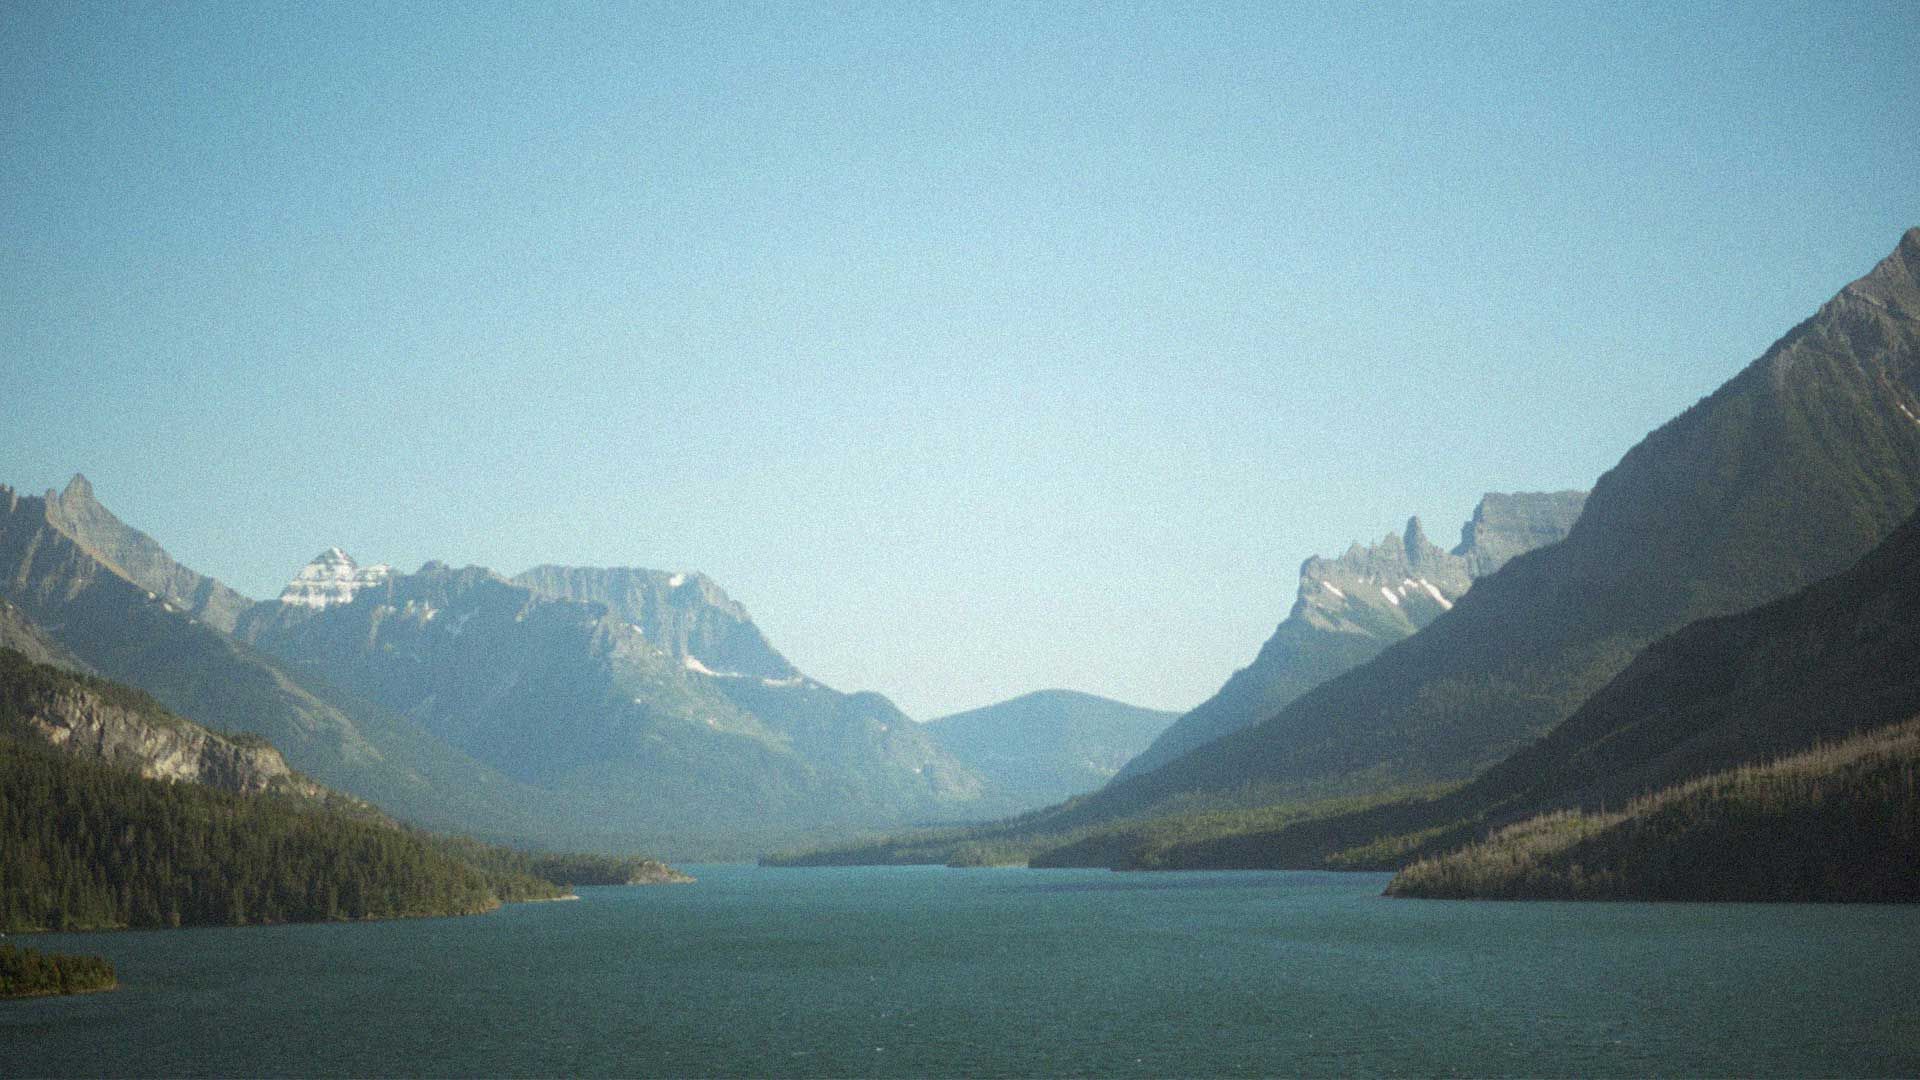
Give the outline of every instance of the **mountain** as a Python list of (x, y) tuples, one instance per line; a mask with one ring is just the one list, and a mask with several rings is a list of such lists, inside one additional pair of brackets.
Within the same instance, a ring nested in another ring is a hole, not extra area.
[(226, 731), (250, 733), (268, 738), (301, 771), (332, 787), (372, 801), (415, 823), (505, 837), (594, 844), (597, 825), (585, 808), (566, 808), (453, 750), (405, 718), (351, 698), (244, 645), (175, 600), (134, 581), (80, 537), (142, 535), (117, 521), (95, 501), (85, 481), (77, 476), (65, 495), (25, 496), (0, 485), (0, 598), (9, 602), (61, 648), (102, 676), (145, 690), (169, 710)]
[(587, 568), (544, 565), (514, 576), (511, 581), (546, 597), (601, 604), (613, 616), (637, 627), (644, 637), (675, 658), (693, 657), (709, 670), (773, 680), (795, 679), (800, 673), (770, 645), (744, 609), (702, 573), (673, 573), (635, 568)]
[(1385, 805), (1288, 828), (1173, 848), (1158, 855), (1160, 866), (1306, 865), (1332, 854), (1348, 865), (1396, 867), (1412, 859), (1436, 856), (1529, 816), (1558, 811), (1604, 811), (1717, 772), (1754, 765), (1908, 720), (1920, 708), (1920, 548), (1920, 514), (1916, 514), (1849, 570), (1755, 610), (1695, 622), (1646, 649), (1561, 726), (1457, 790), (1437, 798)]
[(1176, 797), (1259, 788), (1267, 799), (1368, 791), (1468, 777), (1552, 729), (1655, 640), (1697, 619), (1740, 611), (1782, 596), (1850, 566), (1912, 513), (1920, 493), (1920, 228), (1869, 274), (1850, 285), (1720, 389), (1648, 436), (1599, 481), (1566, 540), (1516, 557), (1477, 584), (1451, 610), (1366, 664), (1303, 695), (1278, 714), (1153, 771), (1109, 786), (1082, 813), (1118, 816)]
[(1920, 716), (1780, 760), (1722, 771), (1633, 800), (1621, 811), (1558, 810), (1502, 829), (1484, 841), (1401, 869), (1387, 889), (1390, 896), (1434, 898), (1699, 901), (1920, 902), (1920, 788), (1913, 780), (1920, 767)]
[(1120, 767), (1146, 747), (1178, 714), (1132, 706), (1098, 696), (1066, 690), (1045, 690), (930, 721), (926, 727), (938, 743), (965, 765), (980, 773), (995, 790), (1007, 793), (1025, 806), (1038, 808), (1096, 788), (1111, 779)]
[(1390, 533), (1369, 548), (1355, 544), (1339, 559), (1309, 558), (1301, 566), (1297, 598), (1291, 611), (1249, 666), (1236, 672), (1216, 695), (1180, 718), (1118, 774), (1121, 779), (1149, 772), (1211, 741), (1271, 716), (1308, 690), (1373, 658), (1387, 647), (1426, 626), (1466, 594), (1474, 579), (1493, 573), (1514, 556), (1564, 539), (1579, 515), (1587, 495), (1583, 492), (1486, 494), (1463, 529), (1461, 542), (1449, 553), (1428, 542), (1415, 517), (1401, 534)]
[(146, 694), (121, 685), (42, 664), (13, 649), (0, 649), (0, 736), (31, 740), (71, 754), (123, 767), (151, 779), (202, 784), (242, 794), (270, 791), (317, 797), (322, 789), (294, 774), (280, 754), (261, 738), (223, 735), (171, 714)]
[(86, 665), (34, 623), (21, 609), (4, 599), (0, 599), (0, 649), (8, 649), (20, 654), (30, 661), (77, 673), (91, 673)]
[(45, 500), (47, 519), (91, 554), (134, 583), (223, 632), (231, 632), (238, 618), (254, 601), (214, 579), (199, 574), (173, 560), (151, 537), (123, 523), (96, 500), (91, 485), (83, 475), (76, 474), (62, 494), (47, 493)]
[(359, 566), (332, 548), (298, 573), (279, 599), (254, 606), (240, 620), (238, 636), (295, 668), (407, 717), (447, 744), (517, 781), (579, 805), (591, 805), (603, 827), (703, 842), (834, 827), (873, 827), (964, 816), (983, 804), (983, 783), (879, 694), (841, 694), (798, 673), (766, 643), (743, 610), (706, 578), (642, 570), (545, 567), (512, 580), (484, 569), (429, 563), (412, 575)]
[(33, 662), (13, 650), (0, 650), (0, 931), (229, 924), (478, 913), (512, 900), (559, 897), (565, 883), (600, 884), (688, 880), (664, 865), (645, 859), (533, 854), (403, 828), (365, 802), (342, 796), (292, 772), (276, 749), (256, 736), (227, 736), (169, 712), (150, 696), (130, 687)]

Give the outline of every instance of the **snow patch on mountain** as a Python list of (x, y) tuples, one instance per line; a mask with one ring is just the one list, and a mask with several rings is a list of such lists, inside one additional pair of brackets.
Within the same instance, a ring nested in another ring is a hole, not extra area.
[(355, 593), (365, 588), (383, 583), (391, 574), (391, 568), (384, 563), (361, 568), (339, 547), (331, 547), (318, 555), (299, 571), (279, 596), (280, 603), (322, 609), (334, 604), (350, 603)]

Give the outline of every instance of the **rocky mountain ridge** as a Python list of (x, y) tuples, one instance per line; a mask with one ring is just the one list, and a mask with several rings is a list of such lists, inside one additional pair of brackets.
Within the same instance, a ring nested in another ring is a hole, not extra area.
[[(364, 574), (337, 548), (296, 574), (288, 601), (255, 605), (239, 622), (240, 638), (306, 671), (409, 718), (462, 752), (524, 784), (596, 805), (604, 823), (693, 836), (745, 830), (792, 830), (932, 819), (1011, 806), (879, 694), (842, 694), (798, 673), (763, 638), (745, 611), (704, 576), (637, 569), (543, 567), (511, 579), (481, 568), (428, 563), (415, 573)], [(312, 604), (307, 582), (352, 580), (351, 593)]]
[[(1920, 514), (1915, 515), (1851, 568), (1782, 599), (1741, 613), (1694, 622), (1649, 647), (1559, 727), (1462, 787), (1439, 798), (1386, 805), (1270, 833), (1235, 837), (1173, 849), (1163, 857), (1170, 866), (1301, 866), (1353, 845), (1368, 845), (1372, 854), (1353, 863), (1387, 868), (1442, 855), (1536, 814), (1614, 812), (1652, 794), (1797, 753), (1809, 753), (1906, 722), (1920, 709), (1920, 546)], [(1792, 863), (1805, 853), (1774, 853)], [(1587, 867), (1597, 874), (1606, 868), (1597, 860)], [(1752, 861), (1766, 866), (1771, 854)]]
[(689, 669), (715, 675), (735, 675), (779, 681), (803, 677), (764, 637), (743, 607), (731, 599), (717, 583), (697, 572), (668, 572), (631, 567), (601, 568), (543, 565), (514, 576), (511, 582), (531, 589), (543, 597), (601, 604), (611, 615), (637, 628), (651, 643), (682, 662), (693, 661)]
[(1579, 516), (1586, 497), (1583, 491), (1547, 493), (1488, 493), (1479, 501), (1454, 550), (1444, 551), (1427, 539), (1417, 517), (1409, 520), (1403, 532), (1389, 533), (1372, 546), (1353, 545), (1336, 560), (1313, 556), (1301, 563), (1295, 604), (1251, 665), (1235, 673), (1217, 694), (1179, 719), (1116, 776), (1120, 780), (1148, 772), (1202, 746), (1270, 716), (1313, 687), (1366, 661), (1435, 620), (1466, 595), (1476, 578), (1495, 572), (1514, 556), (1564, 539)]
[(391, 568), (384, 564), (361, 568), (339, 547), (330, 547), (300, 569), (279, 595), (278, 603), (321, 609), (330, 605), (350, 602), (355, 592), (379, 584), (391, 574)]

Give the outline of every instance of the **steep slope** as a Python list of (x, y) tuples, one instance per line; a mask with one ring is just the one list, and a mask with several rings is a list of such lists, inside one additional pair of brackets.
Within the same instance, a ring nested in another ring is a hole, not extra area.
[(1772, 604), (1735, 615), (1699, 621), (1650, 647), (1555, 730), (1478, 778), (1465, 793), (1529, 811), (1555, 805), (1618, 805), (1634, 796), (1704, 773), (1783, 754), (1920, 714), (1920, 517), (1916, 514), (1849, 570)]
[(86, 665), (31, 621), (23, 611), (6, 599), (0, 599), (0, 649), (8, 649), (20, 654), (30, 661), (77, 673), (91, 673)]
[(0, 649), (0, 736), (31, 740), (74, 755), (129, 769), (146, 778), (202, 784), (246, 795), (269, 790), (318, 798), (321, 788), (295, 775), (280, 754), (262, 739), (222, 735), (169, 713), (147, 694), (121, 685), (43, 665), (12, 649)]
[[(334, 548), (299, 573), (279, 600), (258, 605), (241, 619), (240, 636), (286, 661), (414, 720), (448, 743), (520, 781), (568, 799), (590, 801), (605, 826), (711, 841), (724, 836), (788, 834), (827, 826), (875, 826), (969, 814), (982, 798), (981, 783), (879, 695), (843, 695), (801, 676), (764, 642), (742, 611), (706, 580), (651, 572), (547, 568), (531, 578), (581, 599), (549, 594), (475, 567), (458, 570), (433, 562), (413, 574), (361, 570)], [(743, 662), (751, 671), (713, 666)]]
[(62, 494), (46, 493), (46, 517), (82, 547), (129, 579), (218, 630), (231, 633), (240, 614), (254, 602), (214, 579), (199, 574), (173, 560), (162, 547), (149, 536), (125, 524), (95, 499), (91, 485), (83, 475), (75, 474)]
[(1388, 886), (1388, 896), (1435, 898), (1704, 901), (1920, 902), (1920, 718), (1861, 734), (1775, 762), (1723, 771), (1640, 798), (1618, 811), (1559, 811), (1504, 828), (1483, 842), (1405, 867)]
[(416, 823), (495, 836), (592, 843), (593, 819), (582, 809), (563, 809), (445, 745), (400, 716), (350, 699), (331, 688), (292, 673), (151, 590), (141, 587), (64, 530), (66, 516), (51, 507), (61, 496), (29, 497), (0, 485), (0, 592), (57, 643), (103, 676), (146, 690), (170, 710), (225, 730), (260, 735), (272, 741), (299, 770), (332, 787), (371, 800)]
[(1177, 714), (1137, 707), (1094, 695), (1064, 690), (1045, 690), (928, 722), (927, 729), (943, 748), (983, 776), (994, 789), (1009, 794), (1027, 808), (1046, 805), (1095, 789), (1112, 778), (1121, 766), (1140, 752), (1176, 718)]
[(1440, 853), (1530, 815), (1559, 810), (1617, 808), (1638, 797), (1714, 772), (1745, 766), (1905, 720), (1920, 708), (1920, 557), (1920, 514), (1916, 514), (1851, 569), (1781, 600), (1738, 614), (1695, 622), (1649, 647), (1562, 725), (1454, 792), (1434, 799), (1392, 804), (1287, 828), (1169, 850), (1156, 861), (1166, 866), (1307, 866), (1344, 850), (1346, 864), (1388, 867)]
[[(859, 820), (935, 820), (1006, 812), (1023, 806), (941, 749), (888, 699), (874, 692), (842, 693), (807, 677), (783, 657), (756, 627), (747, 611), (704, 574), (631, 568), (599, 568), (544, 565), (512, 578), (542, 597), (601, 605), (615, 623), (624, 622), (705, 692), (715, 693), (777, 735), (796, 756), (811, 763), (842, 808), (826, 816), (834, 823), (847, 821), (851, 810)], [(810, 823), (822, 820), (818, 809), (801, 812), (800, 820)]]
[(1582, 491), (1549, 493), (1487, 494), (1462, 530), (1462, 542), (1449, 553), (1429, 543), (1414, 518), (1402, 534), (1389, 534), (1370, 548), (1354, 545), (1338, 559), (1309, 558), (1302, 564), (1296, 603), (1251, 665), (1235, 673), (1215, 696), (1180, 718), (1118, 774), (1121, 779), (1151, 771), (1211, 741), (1271, 716), (1308, 690), (1363, 663), (1434, 620), (1467, 592), (1474, 579), (1493, 573), (1515, 555), (1564, 539), (1579, 515), (1586, 496)]
[(1719, 390), (1649, 436), (1600, 480), (1566, 541), (1520, 556), (1477, 584), (1450, 612), (1364, 666), (1310, 691), (1275, 716), (1156, 770), (1109, 787), (1086, 812), (1116, 816), (1177, 796), (1261, 785), (1266, 797), (1367, 790), (1470, 776), (1558, 724), (1652, 641), (1695, 619), (1746, 609), (1848, 567), (1911, 513), (1920, 494), (1920, 231), (1915, 228), (1871, 274), (1852, 284)]
[(702, 573), (674, 573), (636, 568), (595, 568), (542, 565), (510, 579), (542, 596), (604, 605), (609, 614), (638, 628), (642, 635), (673, 658), (695, 657), (706, 669), (774, 680), (792, 679), (800, 674), (772, 647), (744, 609)]

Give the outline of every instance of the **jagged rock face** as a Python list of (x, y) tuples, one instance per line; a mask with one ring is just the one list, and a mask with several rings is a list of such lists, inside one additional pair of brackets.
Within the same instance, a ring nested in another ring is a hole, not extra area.
[(1402, 533), (1389, 533), (1373, 546), (1354, 545), (1338, 559), (1308, 558), (1301, 566), (1297, 599), (1291, 611), (1250, 666), (1237, 672), (1215, 696), (1174, 722), (1148, 749), (1121, 769), (1116, 779), (1132, 777), (1161, 766), (1212, 741), (1267, 718), (1315, 686), (1365, 662), (1434, 621), (1467, 594), (1475, 579), (1494, 572), (1516, 555), (1557, 542), (1568, 534), (1581, 513), (1586, 493), (1571, 491), (1552, 493), (1488, 493), (1462, 531), (1462, 543), (1449, 553), (1430, 542), (1414, 517)]
[(628, 568), (593, 568), (544, 565), (515, 576), (512, 581), (544, 596), (604, 605), (611, 615), (634, 626), (653, 644), (684, 663), (689, 657), (698, 665), (690, 670), (781, 680), (798, 677), (798, 671), (766, 641), (745, 610), (703, 574)]
[(223, 632), (232, 632), (238, 616), (254, 602), (215, 579), (198, 574), (175, 561), (149, 536), (123, 523), (95, 499), (91, 486), (85, 477), (76, 473), (63, 493), (46, 492), (45, 510), (48, 521), (138, 585)]
[(1584, 508), (1586, 492), (1566, 491), (1557, 493), (1487, 494), (1476, 508), (1470, 521), (1463, 527), (1461, 542), (1452, 553), (1465, 559), (1470, 578), (1488, 577), (1517, 555), (1555, 543), (1567, 536)]
[(319, 798), (325, 789), (293, 773), (277, 750), (266, 744), (237, 742), (170, 714), (157, 719), (151, 710), (121, 705), (79, 685), (49, 686), (39, 680), (6, 680), (5, 730), (41, 741), (66, 752), (135, 771), (146, 778), (203, 784), (247, 795), (273, 790)]
[(333, 604), (349, 603), (357, 591), (379, 584), (389, 576), (390, 568), (384, 564), (361, 568), (339, 547), (331, 547), (318, 555), (299, 571), (282, 591), (278, 599), (280, 603), (320, 609)]
[(1446, 610), (1470, 587), (1472, 578), (1467, 560), (1437, 547), (1427, 540), (1417, 519), (1410, 519), (1403, 534), (1389, 533), (1371, 547), (1353, 546), (1338, 559), (1309, 558), (1301, 565), (1298, 598), (1290, 618), (1296, 617), (1329, 632), (1364, 634), (1394, 640), (1416, 631)]

